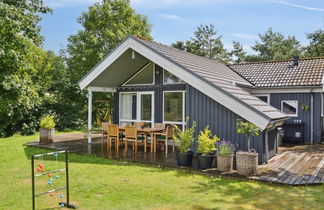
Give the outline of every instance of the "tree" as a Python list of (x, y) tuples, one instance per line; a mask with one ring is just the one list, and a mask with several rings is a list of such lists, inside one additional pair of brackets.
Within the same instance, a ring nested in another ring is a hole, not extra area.
[(248, 153), (249, 152), (251, 152), (251, 148), (250, 144), (251, 140), (251, 136), (258, 136), (261, 129), (252, 123), (248, 122), (245, 122), (241, 119), (237, 119), (236, 124), (237, 128), (237, 132), (246, 136), (247, 138)]
[(229, 54), (231, 57), (232, 61), (236, 64), (241, 63), (245, 61), (245, 58), (247, 54), (244, 50), (242, 44), (240, 42), (234, 41), (233, 42), (233, 50), (231, 50)]
[(69, 36), (67, 48), (65, 52), (65, 60), (68, 70), (68, 75), (72, 83), (76, 83), (107, 54), (119, 44), (123, 39), (129, 35), (135, 35), (149, 39), (151, 39), (150, 33), (151, 31), (151, 26), (148, 21), (146, 16), (135, 13), (135, 10), (131, 8), (129, 0), (104, 0), (100, 3), (96, 3), (88, 8), (88, 11), (82, 13), (81, 17), (78, 18), (78, 23), (82, 25), (83, 29), (79, 30), (77, 34)]
[(42, 43), (42, 38), (40, 34), (40, 29), (38, 25), (40, 18), (39, 13), (47, 13), (52, 11), (44, 5), (42, 0), (24, 0), (18, 1), (4, 0), (0, 2), (0, 69), (1, 73), (0, 78), (0, 136), (7, 136), (11, 135), (15, 132), (21, 130), (27, 129), (32, 125), (31, 121), (36, 117), (31, 114), (41, 102), (39, 91), (46, 80), (46, 72), (50, 70), (50, 65), (47, 60), (46, 52), (39, 48)]
[(293, 36), (288, 36), (287, 38), (282, 34), (278, 32), (273, 32), (272, 28), (270, 28), (263, 34), (259, 34), (260, 42), (257, 41), (254, 46), (250, 47), (258, 53), (257, 55), (247, 56), (246, 59), (248, 61), (254, 61), (271, 60), (290, 59), (294, 56), (296, 55), (300, 55), (302, 52), (302, 48), (300, 42)]
[[(82, 13), (78, 20), (82, 27), (76, 34), (69, 36), (66, 50), (62, 51), (62, 56), (67, 68), (67, 75), (68, 81), (65, 81), (65, 86), (71, 87), (71, 90), (64, 89), (65, 95), (62, 95), (66, 101), (74, 104), (76, 109), (80, 109), (79, 114), (73, 111), (73, 113), (80, 124), (84, 121), (87, 103), (86, 94), (77, 86), (77, 82), (101, 60), (104, 56), (110, 52), (124, 39), (129, 35), (136, 35), (147, 39), (151, 39), (151, 27), (146, 16), (135, 13), (135, 10), (131, 8), (129, 0), (104, 0), (100, 3), (96, 3), (88, 8), (88, 11)], [(107, 121), (111, 119), (112, 99), (112, 95), (104, 93), (96, 93), (93, 97), (93, 106), (95, 125), (99, 126), (99, 121)], [(65, 106), (62, 105), (62, 111)], [(101, 102), (97, 102), (99, 98)], [(84, 116), (80, 117), (80, 113)], [(69, 122), (67, 118), (65, 122)]]
[(207, 57), (207, 58), (215, 60), (219, 60), (225, 63), (229, 61), (229, 57), (227, 52), (221, 40), (221, 36), (217, 36), (217, 32), (214, 25), (210, 24), (211, 25), (200, 25), (194, 33), (194, 37), (193, 37), (189, 40), (185, 42), (181, 41), (177, 41), (176, 43), (172, 44), (173, 47), (201, 56)]
[(305, 52), (304, 56), (307, 57), (311, 57), (324, 56), (324, 30), (318, 30), (312, 33), (309, 33), (306, 35), (308, 40), (310, 41), (309, 45), (305, 47)]

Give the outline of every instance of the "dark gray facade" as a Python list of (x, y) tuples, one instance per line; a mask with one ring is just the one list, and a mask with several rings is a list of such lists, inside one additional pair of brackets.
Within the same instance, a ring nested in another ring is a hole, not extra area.
[[(163, 75), (160, 70), (160, 73), (155, 75), (155, 85), (125, 87), (125, 86), (117, 88), (117, 93), (115, 93), (114, 119), (114, 123), (119, 123), (119, 92), (126, 92), (149, 91), (154, 91), (155, 115), (154, 121), (157, 123), (163, 122), (162, 115), (163, 117), (163, 91), (170, 90), (185, 90), (185, 115), (190, 117), (190, 121), (196, 121), (197, 123), (196, 135), (208, 125), (212, 132), (220, 138), (226, 140), (228, 140), (238, 145), (238, 150), (247, 150), (247, 144), (246, 137), (236, 132), (236, 119), (240, 118), (239, 116), (220, 104), (188, 84), (163, 85)], [(265, 140), (264, 136), (265, 132), (256, 137), (252, 137), (251, 145), (259, 154), (259, 162), (261, 163), (266, 161), (265, 148), (264, 144)], [(270, 142), (276, 141), (274, 140)]]
[[(298, 117), (292, 117), (287, 121), (293, 122), (296, 120), (300, 120), (305, 123), (304, 131), (305, 143), (311, 143), (311, 134), (312, 136), (311, 127), (311, 112), (313, 112), (313, 143), (320, 143), (322, 138), (321, 125), (321, 93), (271, 93), (270, 96), (270, 104), (281, 111), (281, 100), (298, 100)], [(302, 109), (302, 105), (307, 105), (310, 107), (307, 111)], [(313, 102), (314, 108), (311, 107), (311, 95), (313, 94)]]

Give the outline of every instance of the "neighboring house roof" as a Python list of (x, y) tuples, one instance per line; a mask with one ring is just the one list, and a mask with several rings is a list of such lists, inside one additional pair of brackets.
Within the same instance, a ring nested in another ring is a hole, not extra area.
[[(132, 49), (143, 56), (180, 78), (187, 83), (205, 94), (235, 113), (249, 121), (264, 129), (272, 122), (287, 119), (287, 116), (278, 110), (242, 89), (234, 84), (242, 86), (252, 87), (252, 85), (225, 65), (219, 62), (210, 60), (206, 58), (195, 55), (152, 41), (140, 39), (132, 36), (130, 36), (107, 56), (79, 82), (81, 89), (91, 86), (91, 82), (102, 73), (121, 55), (128, 49)], [(104, 76), (109, 77), (109, 75)]]
[(294, 60), (271, 61), (257, 62), (246, 63), (229, 65), (229, 67), (239, 74), (254, 85), (255, 87), (264, 88), (292, 87), (299, 87), (322, 86), (322, 81), (324, 70), (324, 57), (317, 57), (319, 58), (314, 58), (298, 59), (298, 65), (294, 65)]

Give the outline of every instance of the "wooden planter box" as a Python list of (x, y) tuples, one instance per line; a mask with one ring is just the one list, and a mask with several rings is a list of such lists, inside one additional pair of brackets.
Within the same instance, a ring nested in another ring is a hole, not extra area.
[(258, 153), (254, 152), (246, 152), (240, 151), (236, 153), (236, 162), (237, 170), (238, 174), (245, 175), (245, 176), (252, 175), (256, 175), (257, 171), (258, 159)]
[(52, 129), (46, 129), (40, 128), (40, 144), (46, 144), (53, 143), (55, 129), (54, 128)]
[(233, 166), (233, 155), (228, 155), (224, 156), (220, 155), (217, 155), (217, 168), (219, 171), (226, 172), (230, 172), (232, 170)]

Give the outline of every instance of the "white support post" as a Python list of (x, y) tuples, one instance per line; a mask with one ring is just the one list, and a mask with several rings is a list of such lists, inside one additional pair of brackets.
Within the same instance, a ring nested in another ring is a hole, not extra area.
[(88, 90), (88, 142), (89, 144), (92, 143), (92, 132), (91, 134), (92, 126), (92, 90)]

